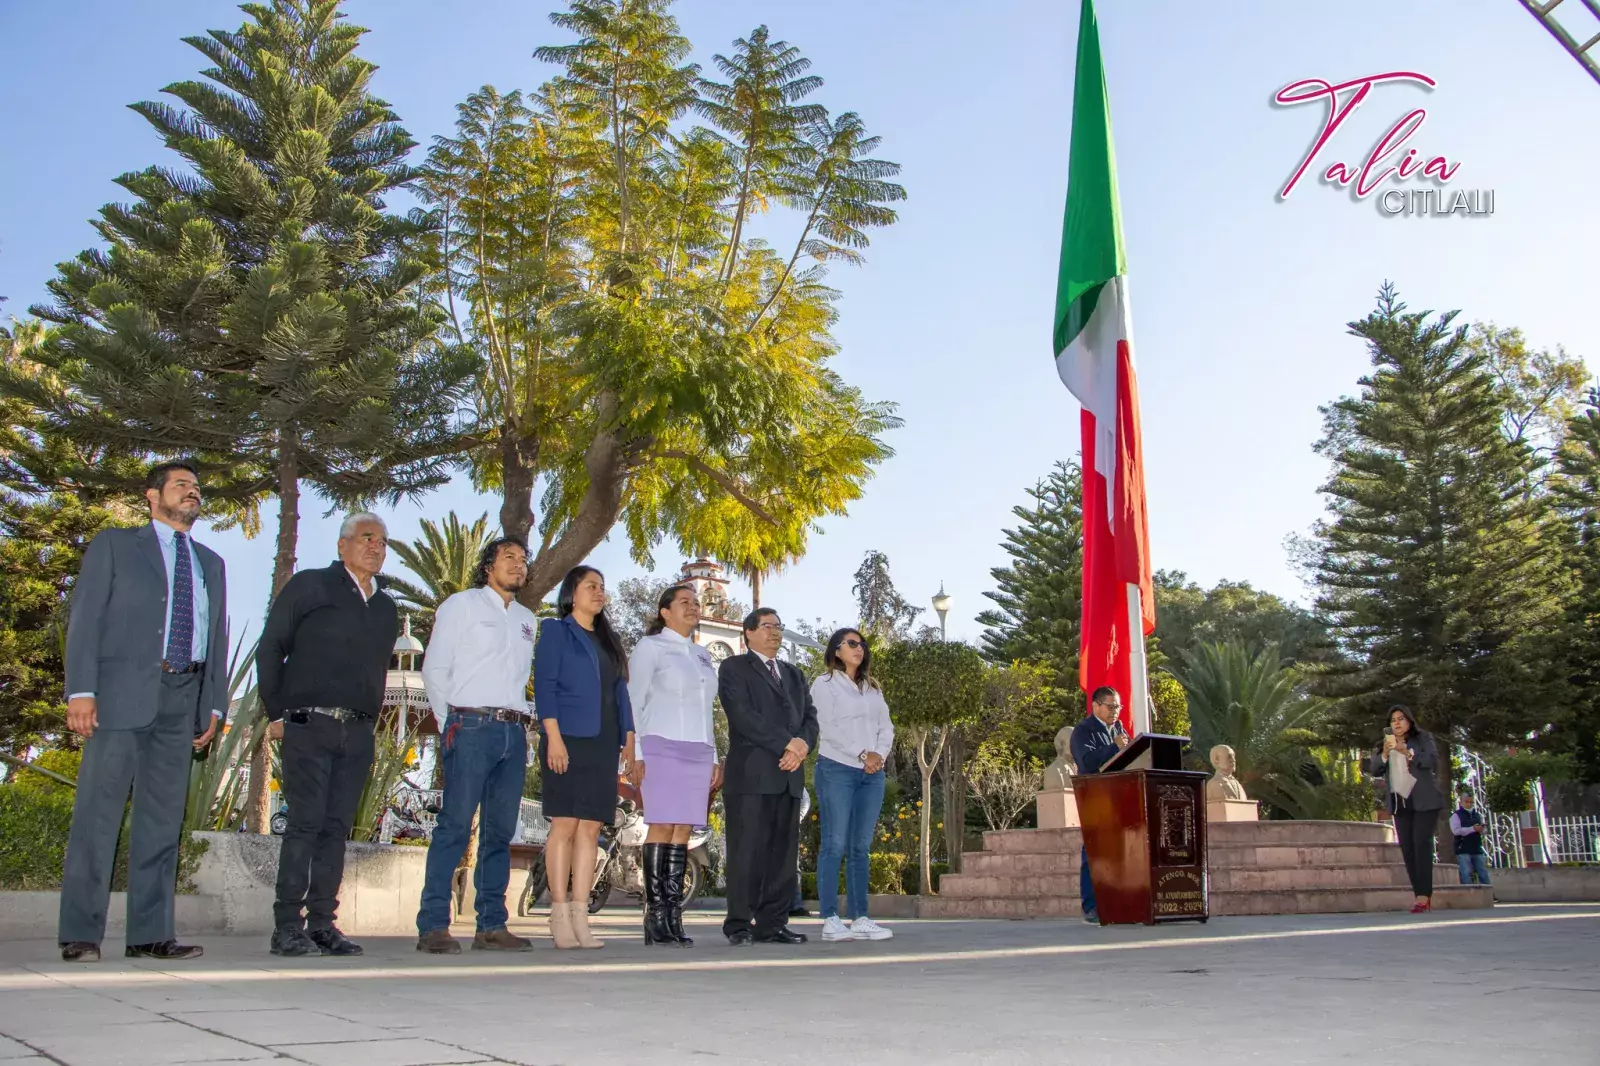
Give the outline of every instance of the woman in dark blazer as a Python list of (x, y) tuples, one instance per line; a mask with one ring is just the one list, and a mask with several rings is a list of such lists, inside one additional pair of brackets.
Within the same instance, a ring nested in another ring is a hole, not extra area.
[(544, 738), (540, 748), (542, 810), (551, 827), (544, 854), (551, 896), (550, 929), (556, 948), (602, 948), (589, 928), (587, 902), (594, 880), (599, 830), (615, 820), (619, 773), (628, 773), (634, 760), (634, 725), (627, 687), (627, 660), (622, 645), (605, 614), (606, 595), (603, 575), (593, 567), (577, 566), (565, 576), (557, 596), (559, 618), (542, 621), (534, 659), (534, 706)]
[(1440, 810), (1444, 807), (1444, 798), (1435, 778), (1438, 761), (1437, 748), (1433, 737), (1420, 729), (1409, 708), (1398, 704), (1390, 707), (1389, 724), (1382, 743), (1371, 758), (1370, 773), (1376, 777), (1386, 777), (1388, 784), (1388, 801), (1405, 864), (1416, 899), (1410, 912), (1421, 913), (1430, 910), (1433, 887), (1434, 842)]

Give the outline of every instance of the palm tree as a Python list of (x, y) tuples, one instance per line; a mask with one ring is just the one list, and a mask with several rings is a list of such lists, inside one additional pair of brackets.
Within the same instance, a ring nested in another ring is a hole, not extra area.
[(395, 541), (390, 546), (404, 565), (418, 579), (420, 585), (392, 576), (387, 578), (387, 587), (398, 596), (403, 605), (414, 610), (419, 627), (425, 631), (431, 628), (432, 614), (447, 597), (472, 586), (480, 556), (492, 537), (486, 513), (468, 527), (452, 511), (439, 526), (428, 520), (421, 521), (422, 537), (410, 543)]
[(1258, 649), (1239, 641), (1204, 643), (1180, 653), (1184, 665), (1172, 671), (1186, 690), (1194, 753), (1203, 759), (1214, 745), (1225, 744), (1234, 748), (1238, 764), (1236, 774), (1248, 794), (1295, 818), (1315, 817), (1321, 805), (1309, 803), (1307, 794), (1323, 783), (1323, 772), (1311, 750), (1318, 744), (1317, 727), (1326, 713), (1327, 703), (1304, 692), (1299, 671), (1282, 665), (1275, 646)]

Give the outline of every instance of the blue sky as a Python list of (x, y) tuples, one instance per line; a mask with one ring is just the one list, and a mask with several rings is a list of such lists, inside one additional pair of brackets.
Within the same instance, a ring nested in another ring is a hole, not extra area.
[[(1593, 358), (1600, 348), (1589, 259), (1600, 242), (1600, 219), (1586, 197), (1599, 166), (1600, 87), (1512, 0), (1387, 0), (1342, 4), (1101, 0), (1099, 17), (1113, 112), (1143, 408), (1154, 562), (1208, 584), (1231, 578), (1304, 600), (1281, 543), (1319, 517), (1318, 406), (1354, 389), (1367, 355), (1343, 324), (1368, 312), (1379, 283), (1391, 278), (1413, 308), (1460, 309), (1465, 319), (1521, 326), (1533, 342)], [(682, 0), (675, 10), (702, 63), (762, 21), (813, 59), (827, 106), (861, 112), (910, 192), (898, 225), (875, 236), (866, 266), (834, 274), (843, 294), (838, 370), (872, 397), (898, 401), (907, 426), (891, 438), (896, 451), (848, 517), (828, 521), (806, 560), (769, 582), (766, 599), (790, 618), (852, 619), (851, 574), (867, 549), (887, 551), (900, 590), (923, 605), (942, 583), (955, 598), (950, 634), (973, 639), (1011, 508), (1054, 461), (1077, 452), (1077, 406), (1054, 375), (1049, 322), (1063, 206), (1076, 2), (972, 3), (901, 0)], [(7, 165), (0, 168), (0, 293), (17, 316), (42, 295), (54, 265), (94, 241), (86, 219), (119, 194), (112, 177), (163, 159), (155, 134), (125, 106), (199, 70), (202, 59), (178, 38), (241, 21), (233, 5), (219, 0), (0, 2), (0, 119), (7, 131)], [(451, 127), (456, 102), (481, 85), (531, 89), (549, 73), (530, 58), (535, 46), (563, 39), (545, 20), (551, 1), (350, 0), (351, 19), (370, 28), (363, 53), (381, 66), (375, 85), (422, 144)], [(1331, 161), (1360, 162), (1392, 123), (1418, 105), (1429, 118), (1411, 145), (1461, 164), (1452, 188), (1495, 190), (1492, 218), (1390, 218), (1315, 179)], [(1436, 90), (1380, 85), (1340, 131), (1288, 201), (1275, 196), (1321, 126), (1318, 107), (1275, 108), (1271, 96), (1285, 84), (1314, 76), (1336, 82), (1395, 68), (1434, 76)], [(261, 616), (271, 569), (271, 537), (209, 536), (229, 561), (235, 634)], [(393, 534), (410, 538), (422, 517), (495, 511), (465, 480), (390, 512)], [(302, 502), (301, 565), (331, 560), (337, 521)], [(613, 581), (639, 571), (618, 541), (593, 556)], [(794, 220), (775, 216), (762, 226), (779, 243), (790, 241)], [(656, 570), (676, 569), (677, 547), (661, 545)]]

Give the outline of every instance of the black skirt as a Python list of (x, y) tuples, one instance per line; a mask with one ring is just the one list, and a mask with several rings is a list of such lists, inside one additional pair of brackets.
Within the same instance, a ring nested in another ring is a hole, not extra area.
[(619, 749), (614, 739), (607, 737), (569, 737), (563, 737), (569, 759), (567, 771), (559, 774), (550, 770), (547, 757), (548, 743), (542, 739), (540, 744), (541, 796), (542, 813), (545, 818), (573, 818), (610, 824), (614, 822), (618, 796)]

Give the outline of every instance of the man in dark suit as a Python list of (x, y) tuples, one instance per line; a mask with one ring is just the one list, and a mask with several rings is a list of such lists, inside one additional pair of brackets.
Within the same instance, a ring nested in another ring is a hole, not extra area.
[[(1099, 773), (1107, 762), (1129, 744), (1129, 738), (1120, 721), (1121, 703), (1119, 694), (1113, 687), (1103, 686), (1096, 689), (1091, 696), (1091, 713), (1074, 727), (1070, 741), (1071, 754), (1078, 773), (1084, 775)], [(1083, 918), (1089, 924), (1100, 924), (1086, 848), (1082, 852), (1080, 871), (1080, 893)]]
[(723, 782), (727, 831), (727, 915), (722, 929), (732, 945), (756, 943), (803, 944), (807, 938), (786, 928), (797, 879), (798, 811), (804, 788), (803, 761), (818, 741), (817, 713), (803, 676), (797, 668), (776, 658), (783, 640), (783, 623), (772, 608), (757, 608), (743, 622), (747, 653), (725, 659), (719, 670), (719, 695), (729, 723), (729, 746)]
[(170, 960), (197, 958), (203, 949), (174, 942), (174, 890), (191, 754), (207, 746), (226, 712), (229, 693), (227, 669), (228, 642), (224, 563), (216, 553), (194, 542), (189, 534), (202, 505), (196, 468), (182, 461), (152, 467), (145, 486), (152, 522), (138, 529), (105, 529), (90, 543), (73, 590), (65, 656), (68, 728), (85, 738), (63, 875), (58, 935), (64, 961), (98, 961), (105, 928), (114, 855), (130, 788), (133, 794), (125, 955)]

